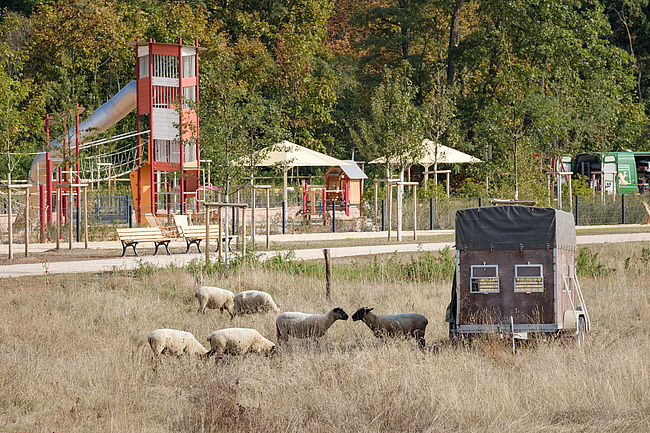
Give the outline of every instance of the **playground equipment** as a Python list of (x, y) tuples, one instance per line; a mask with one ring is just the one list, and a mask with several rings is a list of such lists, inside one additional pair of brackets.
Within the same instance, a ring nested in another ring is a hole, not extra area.
[[(74, 143), (78, 146), (81, 139), (105, 131), (111, 126), (126, 116), (136, 105), (136, 83), (133, 81), (129, 83), (112, 98), (96, 110), (91, 117), (82, 123), (74, 126), (60, 139), (49, 141), (49, 127), (52, 122), (49, 116), (46, 116), (45, 125), (48, 141), (46, 145), (46, 150), (40, 153), (35, 157), (28, 175), (31, 186), (26, 196), (27, 206), (30, 211), (26, 214), (33, 218), (35, 214), (34, 198), (39, 196), (39, 185), (45, 185), (47, 204), (46, 208), (48, 224), (52, 224), (52, 218), (53, 206), (52, 202), (53, 192), (53, 178), (54, 170), (58, 168), (63, 160), (66, 145)], [(75, 179), (78, 183), (81, 179)], [(78, 111), (76, 115), (78, 122)], [(76, 177), (80, 177), (79, 172)]]
[[(40, 186), (45, 185), (45, 206), (48, 224), (53, 224), (53, 209), (54, 183), (87, 183), (113, 179), (129, 173), (137, 221), (141, 222), (143, 213), (155, 213), (162, 208), (169, 214), (174, 204), (180, 205), (180, 214), (187, 211), (187, 198), (197, 194), (199, 171), (198, 116), (192, 107), (198, 99), (198, 55), (199, 49), (197, 39), (193, 46), (183, 45), (180, 38), (178, 44), (160, 44), (151, 39), (147, 42), (137, 41), (131, 44), (136, 47), (136, 80), (129, 83), (107, 102), (98, 108), (86, 121), (79, 123), (80, 108), (75, 114), (75, 125), (58, 139), (49, 142), (49, 127), (54, 121), (46, 115), (45, 125), (47, 138), (46, 149), (35, 157), (29, 173), (29, 180), (32, 186), (26, 195), (26, 218), (36, 219), (35, 198), (39, 197)], [(84, 139), (103, 132), (129, 114), (133, 109), (137, 109), (136, 124), (137, 130), (109, 138), (82, 143)], [(137, 140), (136, 144), (113, 153), (79, 157), (79, 151), (111, 142), (133, 138)], [(60, 167), (65, 153), (71, 154), (73, 142), (78, 161), (64, 170)], [(140, 127), (144, 115), (148, 128)], [(148, 140), (145, 146), (142, 137), (148, 134)]]
[[(326, 185), (308, 185), (305, 179), (303, 182), (303, 207), (302, 212), (304, 216), (310, 219), (314, 216), (323, 216), (323, 223), (326, 223), (325, 216), (327, 203), (334, 203), (334, 206), (342, 207), (345, 212), (346, 216), (350, 216), (350, 206), (358, 206), (359, 210), (359, 215), (362, 215), (362, 204), (363, 182), (367, 177), (363, 171), (358, 166), (355, 161), (344, 160), (330, 167), (325, 174)], [(316, 197), (321, 197), (322, 201), (318, 203)]]
[[(142, 212), (159, 214), (159, 210), (165, 210), (169, 217), (172, 212), (172, 207), (179, 206), (173, 213), (187, 214), (188, 208), (187, 198), (193, 196), (197, 199), (197, 189), (199, 185), (199, 148), (198, 115), (193, 108), (199, 97), (198, 78), (198, 54), (200, 49), (196, 38), (194, 46), (183, 45), (179, 37), (179, 44), (164, 44), (153, 41), (134, 43), (137, 55), (136, 62), (137, 112), (136, 121), (137, 131), (141, 132), (141, 123), (144, 115), (150, 131), (146, 155), (141, 149), (138, 154), (139, 167), (130, 174), (132, 192), (136, 210), (136, 218), (140, 223)], [(198, 213), (198, 205), (195, 199), (194, 211)]]

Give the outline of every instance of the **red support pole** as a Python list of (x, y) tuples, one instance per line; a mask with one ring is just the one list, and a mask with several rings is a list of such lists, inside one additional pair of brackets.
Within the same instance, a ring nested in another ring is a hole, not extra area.
[(46, 192), (45, 191), (45, 185), (41, 184), (39, 186), (39, 205), (40, 213), (39, 211), (40, 229), (40, 242), (44, 244), (45, 236), (45, 223), (46, 219), (45, 212), (46, 214), (45, 196)]
[(150, 165), (150, 195), (151, 203), (150, 212), (155, 215), (156, 213), (156, 199), (155, 195), (156, 191), (156, 164), (154, 152), (153, 129), (153, 122), (154, 118), (153, 107), (153, 78), (154, 73), (153, 60), (154, 56), (153, 49), (154, 40), (150, 38), (148, 46), (149, 60), (149, 75), (148, 79), (149, 91), (149, 117), (150, 127), (148, 153), (148, 157)]
[(349, 180), (345, 181), (344, 182), (345, 187), (344, 190), (344, 194), (345, 210), (346, 216), (349, 216), (349, 197), (350, 189), (349, 191), (350, 185)]
[[(139, 96), (141, 91), (140, 86), (140, 69), (139, 46), (138, 48), (139, 39), (136, 39), (136, 44), (135, 48), (136, 54), (136, 129), (138, 133), (141, 133), (141, 125), (140, 121), (141, 111), (140, 100)], [(136, 220), (138, 224), (141, 222), (142, 214), (141, 206), (142, 198), (141, 169), (137, 169), (137, 195), (135, 199), (136, 203), (134, 203), (136, 210)], [(141, 135), (138, 134), (137, 139), (137, 152), (138, 166), (142, 166), (142, 142)]]
[(182, 49), (182, 39), (179, 37), (178, 44), (178, 64), (179, 68), (178, 72), (179, 80), (179, 102), (180, 106), (179, 115), (179, 136), (180, 138), (179, 143), (180, 171), (181, 175), (179, 180), (180, 188), (180, 201), (181, 205), (180, 214), (185, 214), (185, 184), (183, 176), (184, 172), (184, 163), (183, 126), (183, 111), (184, 107), (183, 82), (183, 72)]
[[(77, 102), (76, 107), (76, 114), (75, 119), (76, 123), (75, 130), (75, 135), (76, 157), (76, 165), (75, 163), (77, 178), (75, 183), (81, 183), (80, 173), (79, 150), (80, 139), (79, 138), (79, 105)], [(80, 208), (80, 187), (76, 187), (76, 206)], [(72, 178), (69, 179), (72, 181)]]
[(49, 150), (50, 146), (49, 131), (49, 114), (46, 114), (46, 120), (45, 124), (46, 128), (46, 138), (47, 142), (46, 149), (47, 147), (46, 156), (46, 177), (47, 209), (47, 221), (48, 225), (52, 225), (53, 208), (52, 203), (53, 205), (52, 195), (53, 197), (52, 170), (52, 162)]
[[(198, 38), (195, 38), (195, 96), (196, 118), (196, 131), (195, 140), (196, 152), (197, 172), (196, 170), (197, 179), (200, 179), (200, 164), (199, 123), (199, 115), (198, 111), (199, 97), (199, 80), (198, 57)], [(198, 201), (200, 198), (200, 193), (197, 188), (196, 194), (197, 208), (197, 213), (200, 213), (200, 204)], [(199, 182), (197, 181), (197, 186), (201, 186)]]
[(322, 208), (323, 222), (323, 226), (327, 225), (326, 224), (327, 203), (327, 195), (326, 190), (328, 187), (328, 182), (326, 181), (325, 189), (323, 189)]

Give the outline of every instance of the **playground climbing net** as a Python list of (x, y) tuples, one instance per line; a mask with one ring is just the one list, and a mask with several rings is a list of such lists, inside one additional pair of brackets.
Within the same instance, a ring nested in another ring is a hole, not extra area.
[[(117, 178), (127, 174), (135, 170), (141, 166), (138, 163), (138, 152), (143, 150), (143, 142), (136, 141), (134, 145), (124, 146), (118, 149), (81, 158), (80, 165), (81, 177), (87, 182), (99, 182)], [(87, 143), (79, 148), (84, 150), (117, 141), (124, 140), (148, 133), (149, 131), (142, 132), (131, 132)]]

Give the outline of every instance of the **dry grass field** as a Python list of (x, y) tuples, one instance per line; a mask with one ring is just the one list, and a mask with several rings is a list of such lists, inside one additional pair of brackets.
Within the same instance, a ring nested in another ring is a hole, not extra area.
[[(44, 281), (16, 280), (0, 291), (0, 431), (43, 432), (429, 432), (483, 431), (542, 432), (646, 432), (650, 427), (650, 253), (637, 244), (609, 244), (592, 248), (592, 275), (580, 279), (594, 327), (584, 348), (577, 348), (572, 341), (549, 340), (522, 345), (514, 355), (505, 341), (479, 340), (469, 345), (448, 345), (444, 315), (450, 291), (450, 278), (423, 278), (397, 265), (417, 260), (414, 256), (369, 258), (334, 261), (334, 285), (331, 301), (325, 298), (321, 263), (306, 266), (289, 261), (282, 266), (241, 266), (226, 277), (193, 273), (186, 269), (150, 269), (94, 275), (53, 276), (47, 288)], [(214, 310), (199, 316), (193, 293), (201, 284), (218, 286), (236, 292), (249, 289), (268, 291), (284, 311), (325, 312), (338, 305), (351, 314), (360, 306), (374, 307), (377, 313), (417, 312), (428, 316), (427, 349), (423, 352), (410, 340), (379, 341), (362, 322), (337, 321), (320, 342), (291, 341), (270, 358), (251, 355), (210, 361), (165, 357), (154, 363), (145, 337), (156, 328), (174, 328), (192, 332), (202, 344), (211, 331), (227, 327), (252, 327), (275, 342), (274, 313), (236, 317), (234, 321)]]

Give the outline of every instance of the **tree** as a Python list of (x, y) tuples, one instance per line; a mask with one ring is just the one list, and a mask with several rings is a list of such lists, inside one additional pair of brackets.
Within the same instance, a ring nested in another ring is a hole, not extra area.
[(380, 157), (384, 159), (388, 173), (390, 173), (390, 165), (395, 164), (401, 174), (420, 157), (423, 151), (422, 144), (423, 136), (421, 114), (413, 102), (417, 90), (406, 76), (398, 71), (384, 70), (384, 80), (376, 89), (371, 99), (371, 106), (369, 115), (367, 119), (358, 119), (358, 129), (353, 132), (357, 145), (364, 155), (372, 159)]

